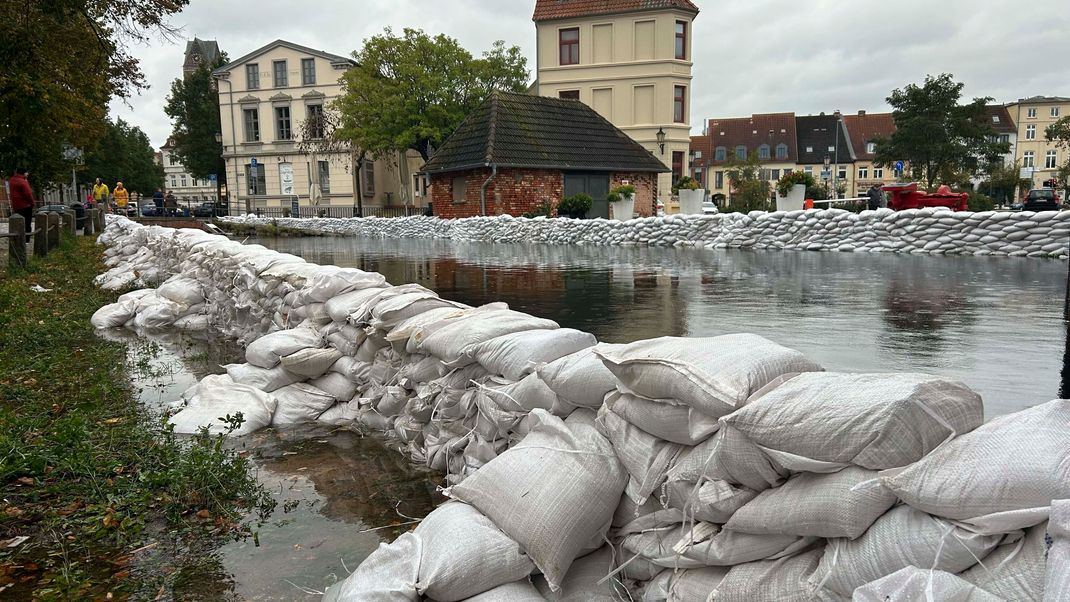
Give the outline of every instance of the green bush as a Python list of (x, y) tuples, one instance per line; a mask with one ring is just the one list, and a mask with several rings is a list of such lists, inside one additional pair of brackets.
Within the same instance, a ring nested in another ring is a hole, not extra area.
[(593, 203), (593, 198), (589, 195), (585, 193), (579, 193), (562, 199), (557, 208), (558, 215), (566, 214), (572, 216), (580, 216), (590, 211)]
[(673, 194), (677, 194), (679, 190), (695, 190), (699, 188), (698, 182), (688, 176), (682, 176), (674, 185), (672, 189)]
[(994, 209), (995, 203), (992, 198), (979, 192), (969, 191), (968, 194), (969, 196), (967, 201), (968, 209), (974, 212), (989, 211)]
[[(816, 181), (812, 174), (800, 171), (792, 171), (787, 173), (778, 180), (776, 186), (777, 192), (782, 196), (787, 196), (791, 191), (794, 185), (799, 184), (805, 185), (808, 191), (816, 187)], [(808, 195), (807, 198), (814, 198)]]
[(614, 190), (611, 190), (606, 197), (607, 202), (611, 203), (621, 201), (621, 195)]
[(627, 184), (625, 185), (617, 186), (611, 190), (610, 194), (615, 194), (622, 198), (631, 195), (635, 195), (636, 189), (634, 185)]
[(553, 211), (553, 206), (550, 200), (542, 200), (532, 211), (522, 214), (523, 217), (532, 218), (542, 216), (550, 216)]

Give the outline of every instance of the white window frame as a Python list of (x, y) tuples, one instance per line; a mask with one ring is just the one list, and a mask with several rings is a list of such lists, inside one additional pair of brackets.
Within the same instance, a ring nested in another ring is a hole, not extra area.
[(1022, 168), (1033, 168), (1035, 165), (1035, 155), (1034, 151), (1025, 151), (1023, 154)]
[(1045, 154), (1045, 169), (1057, 169), (1057, 150), (1048, 150)]
[(1058, 118), (1060, 115), (1060, 107), (1051, 107), (1049, 113), (1051, 118)]
[(866, 145), (866, 153), (871, 154), (875, 153), (876, 149), (876, 143), (874, 142), (867, 142)]
[(883, 168), (881, 167), (874, 166), (873, 171), (873, 178), (876, 179), (883, 179)]
[(1037, 109), (1035, 108), (1028, 108), (1027, 111), (1027, 118), (1030, 118), (1035, 119), (1037, 116)]
[(1025, 140), (1036, 140), (1036, 124), (1027, 124), (1025, 132)]
[(869, 175), (869, 170), (868, 166), (859, 166), (858, 169), (858, 179), (868, 179)]

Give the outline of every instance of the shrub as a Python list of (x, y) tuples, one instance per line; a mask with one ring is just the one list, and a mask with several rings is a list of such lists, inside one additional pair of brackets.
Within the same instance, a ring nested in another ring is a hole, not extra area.
[(634, 195), (636, 191), (635, 185), (627, 184), (625, 185), (617, 186), (611, 190), (610, 194), (615, 194), (622, 198), (630, 195)]
[(584, 214), (590, 210), (593, 203), (592, 197), (585, 193), (579, 193), (562, 199), (557, 208), (558, 214), (579, 215)]
[(989, 211), (994, 209), (995, 203), (992, 198), (979, 192), (969, 191), (968, 196), (967, 205), (969, 210), (974, 212)]
[(544, 199), (531, 211), (523, 214), (523, 217), (532, 218), (542, 216), (550, 216), (553, 211), (553, 206), (550, 200)]
[(674, 185), (672, 190), (673, 194), (677, 194), (679, 190), (695, 190), (699, 188), (698, 182), (688, 176), (682, 176)]
[(607, 202), (611, 203), (621, 201), (621, 195), (614, 190), (611, 190), (606, 197)]
[(799, 184), (805, 185), (808, 191), (807, 198), (814, 198), (808, 194), (811, 189), (816, 188), (816, 181), (812, 174), (807, 173), (800, 171), (791, 171), (783, 176), (777, 181), (776, 188), (777, 192), (782, 196), (787, 196), (791, 191), (794, 185)]

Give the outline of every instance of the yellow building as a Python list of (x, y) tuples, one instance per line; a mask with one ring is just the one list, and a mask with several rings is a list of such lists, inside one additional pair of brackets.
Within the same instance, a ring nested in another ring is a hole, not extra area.
[(700, 10), (689, 0), (622, 0), (611, 3), (597, 0), (537, 0), (533, 17), (537, 33), (535, 94), (577, 99), (587, 104), (650, 151), (672, 169), (672, 174), (660, 174), (658, 182), (659, 196), (667, 205), (673, 179), (690, 173), (689, 160), (692, 72), (692, 21)]
[(302, 152), (298, 145), (306, 119), (331, 111), (330, 105), (341, 93), (341, 76), (356, 64), (349, 58), (309, 48), (282, 40), (277, 40), (215, 70), (212, 74), (218, 82), (222, 144), (231, 201), (244, 211), (290, 206), (295, 198), (301, 207), (332, 208), (356, 207), (358, 202), (367, 208), (426, 204), (416, 172), (421, 160), (416, 152), (408, 153), (404, 166), (397, 155), (366, 162), (355, 170), (353, 157), (347, 151), (319, 154)]
[(1058, 148), (1056, 144), (1045, 139), (1045, 130), (1061, 118), (1070, 115), (1070, 98), (1036, 96), (1008, 104), (1007, 108), (1017, 127), (1017, 137), (1014, 150), (1014, 158), (1024, 170), (1029, 170), (1032, 181), (1031, 188), (1041, 187), (1046, 182), (1055, 177), (1059, 166), (1067, 164), (1067, 150)]

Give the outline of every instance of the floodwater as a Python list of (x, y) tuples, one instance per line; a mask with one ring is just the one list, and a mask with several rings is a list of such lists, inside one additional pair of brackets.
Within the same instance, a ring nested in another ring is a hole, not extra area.
[(874, 254), (464, 243), (445, 241), (314, 237), (260, 239), (255, 242), (317, 262), (382, 272), (392, 284), (417, 282), (445, 297), (473, 305), (502, 300), (517, 309), (595, 334), (603, 342), (625, 342), (659, 336), (712, 336), (736, 332), (752, 332), (801, 351), (830, 370), (858, 372), (928, 372), (961, 380), (984, 397), (987, 418), (1058, 398), (1067, 359), (1067, 330), (1061, 319), (1068, 267), (1065, 261), (1035, 259)]

